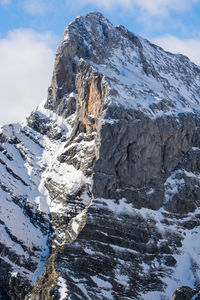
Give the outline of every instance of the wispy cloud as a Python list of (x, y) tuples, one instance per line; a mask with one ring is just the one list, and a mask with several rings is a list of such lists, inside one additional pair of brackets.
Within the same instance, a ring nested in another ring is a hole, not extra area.
[[(199, 0), (95, 0), (59, 0), (59, 4), (57, 0), (19, 0), (19, 4), (23, 7), (25, 11), (33, 15), (42, 14), (49, 10), (53, 11), (54, 10), (60, 8), (60, 10), (66, 9), (66, 5), (69, 7), (82, 8), (86, 6), (90, 9), (98, 8), (101, 9), (105, 9), (110, 11), (114, 9), (119, 7), (123, 10), (131, 10), (135, 11), (141, 15), (141, 17), (145, 15), (149, 17), (162, 17), (167, 15), (171, 12), (185, 12), (192, 9), (194, 5), (199, 3)], [(0, 4), (7, 4), (14, 0), (0, 0)]]
[(194, 62), (199, 65), (200, 65), (200, 38), (184, 39), (177, 38), (176, 36), (170, 35), (164, 35), (166, 36), (162, 36), (155, 38), (151, 39), (152, 42), (164, 48), (164, 49), (173, 53), (181, 53), (187, 56)]
[(90, 4), (91, 5), (101, 7), (108, 9), (111, 9), (117, 6), (120, 6), (121, 8), (134, 9), (138, 9), (150, 15), (164, 15), (162, 14), (167, 13), (170, 11), (176, 11), (181, 12), (186, 11), (192, 8), (193, 4), (197, 3), (199, 1), (197, 0), (144, 0), (96, 0), (98, 1), (90, 0), (67, 0), (67, 2), (78, 3), (82, 6)]
[[(32, 15), (41, 15), (48, 11), (52, 3), (53, 5), (55, 0), (18, 0), (18, 5), (22, 7), (26, 12)], [(13, 0), (0, 0), (0, 5), (5, 5), (3, 6), (10, 4), (14, 2)]]
[(11, 0), (0, 0), (0, 4), (2, 5), (6, 5), (11, 3)]
[(47, 89), (49, 85), (52, 74), (54, 55), (51, 46), (54, 41), (54, 38), (51, 33), (41, 34), (34, 32), (36, 31), (25, 29), (18, 29), (10, 32), (6, 38), (0, 40), (0, 82), (1, 86), (0, 103), (1, 110), (0, 111), (0, 124), (21, 120), (33, 110), (47, 94)]
[(33, 15), (41, 15), (48, 11), (48, 5), (49, 1), (47, 2), (43, 0), (23, 0), (21, 3), (21, 4), (25, 11)]
[[(79, 7), (83, 7), (87, 5), (94, 7), (110, 10), (114, 8), (119, 7), (123, 9), (128, 9), (137, 10), (150, 16), (162, 16), (169, 13), (170, 11), (183, 12), (190, 10), (194, 4), (198, 3), (199, 0), (95, 0), (97, 1), (91, 0), (59, 0), (59, 5), (62, 9), (65, 2), (69, 6)], [(53, 0), (21, 0), (22, 5), (26, 11), (32, 14), (41, 14), (48, 10), (48, 7), (54, 8), (58, 5), (57, 1)], [(8, 2), (12, 0), (0, 0), (2, 2)]]
[(146, 0), (132, 0), (133, 4), (137, 5), (139, 8), (143, 10), (152, 15), (161, 15), (164, 13), (168, 13), (169, 11), (173, 11), (182, 12), (186, 11), (192, 8), (193, 4), (197, 3), (197, 0), (175, 0), (177, 1), (171, 0), (150, 0), (152, 1)]

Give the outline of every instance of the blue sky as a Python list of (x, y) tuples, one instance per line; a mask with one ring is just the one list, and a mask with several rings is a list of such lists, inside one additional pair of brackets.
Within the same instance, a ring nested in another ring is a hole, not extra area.
[(167, 50), (177, 53), (182, 53), (198, 64), (200, 64), (200, 0), (56, 0), (0, 0), (0, 104), (1, 108), (0, 113), (0, 124), (4, 124), (21, 120), (44, 99), (51, 79), (56, 46), (61, 38), (65, 28), (76, 16), (84, 14), (91, 11), (101, 11), (114, 25), (121, 24), (137, 34), (149, 39)]

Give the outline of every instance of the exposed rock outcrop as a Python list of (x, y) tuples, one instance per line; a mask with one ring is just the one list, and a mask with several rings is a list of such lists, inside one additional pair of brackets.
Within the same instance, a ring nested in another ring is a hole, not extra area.
[[(200, 101), (199, 92), (200, 68), (181, 55), (173, 55), (130, 32), (122, 26), (115, 27), (99, 13), (90, 13), (73, 21), (66, 29), (57, 51), (53, 76), (46, 103), (41, 104), (24, 123), (5, 126), (0, 129), (0, 176), (1, 200), (0, 224), (1, 228), (0, 265), (1, 282), (0, 299), (29, 299), (33, 300), (60, 299), (170, 299), (177, 286), (197, 286), (200, 280), (199, 245), (198, 241), (200, 229)], [(23, 221), (11, 220), (11, 214), (18, 217)]]
[(199, 291), (200, 293), (199, 289), (195, 289), (195, 290), (187, 286), (182, 286), (180, 287), (174, 292), (173, 296), (173, 300), (189, 300), (193, 299), (196, 300), (200, 299)]

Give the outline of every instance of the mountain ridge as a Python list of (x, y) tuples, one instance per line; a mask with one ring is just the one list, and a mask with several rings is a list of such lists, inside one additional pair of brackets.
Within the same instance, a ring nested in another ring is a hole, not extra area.
[[(0, 249), (1, 271), (0, 299), (54, 299), (117, 299), (163, 299), (169, 299), (176, 288), (181, 285), (197, 286), (200, 279), (200, 266), (198, 262), (198, 247), (200, 191), (200, 144), (199, 91), (200, 68), (181, 55), (171, 54), (133, 34), (121, 26), (115, 27), (99, 13), (90, 13), (73, 21), (66, 29), (57, 50), (53, 76), (47, 99), (22, 123), (1, 127), (0, 135), (1, 189), (1, 245)], [(11, 215), (20, 217), (23, 221), (11, 220)]]

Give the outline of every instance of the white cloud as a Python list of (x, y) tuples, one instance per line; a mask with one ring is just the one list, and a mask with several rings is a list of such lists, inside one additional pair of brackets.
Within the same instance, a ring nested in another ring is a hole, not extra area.
[(79, 5), (85, 5), (89, 4), (108, 9), (112, 9), (114, 7), (119, 6), (122, 8), (135, 9), (137, 8), (150, 15), (155, 15), (160, 16), (169, 12), (170, 11), (176, 11), (181, 12), (186, 11), (192, 8), (193, 4), (197, 3), (199, 1), (197, 0), (95, 0), (97, 1), (91, 0), (85, 0), (73, 1), (71, 0), (72, 4), (79, 3)]
[(169, 11), (176, 11), (181, 12), (189, 10), (197, 1), (197, 0), (152, 0), (151, 1), (147, 0), (132, 0), (133, 3), (134, 1), (136, 5), (141, 9), (152, 15), (162, 15), (168, 12)]
[(25, 11), (33, 15), (41, 14), (39, 15), (41, 15), (45, 13), (48, 9), (48, 4), (44, 2), (46, 1), (40, 0), (24, 0), (21, 4)]
[[(24, 8), (25, 11), (33, 15), (46, 13), (46, 11), (55, 9), (58, 7), (63, 7), (64, 1), (68, 6), (77, 7), (84, 7), (85, 5), (89, 5), (110, 10), (116, 7), (120, 7), (122, 9), (126, 9), (141, 10), (139, 12), (149, 16), (153, 16), (162, 17), (172, 11), (180, 12), (184, 12), (192, 9), (195, 4), (200, 2), (197, 0), (59, 0), (59, 5), (57, 0), (19, 0), (20, 5)], [(0, 4), (8, 4), (13, 0), (0, 0)]]
[(51, 46), (54, 41), (54, 38), (51, 33), (40, 34), (30, 29), (18, 29), (10, 32), (6, 38), (0, 40), (0, 119), (0, 124), (19, 121), (30, 114), (30, 112), (47, 96), (47, 89), (50, 83), (53, 68), (54, 54)]
[(200, 40), (199, 38), (183, 39), (177, 38), (176, 36), (170, 35), (166, 35), (164, 36), (163, 36), (151, 39), (152, 42), (164, 48), (164, 49), (173, 53), (179, 53), (183, 54), (187, 56), (194, 62), (199, 65), (200, 65)]

